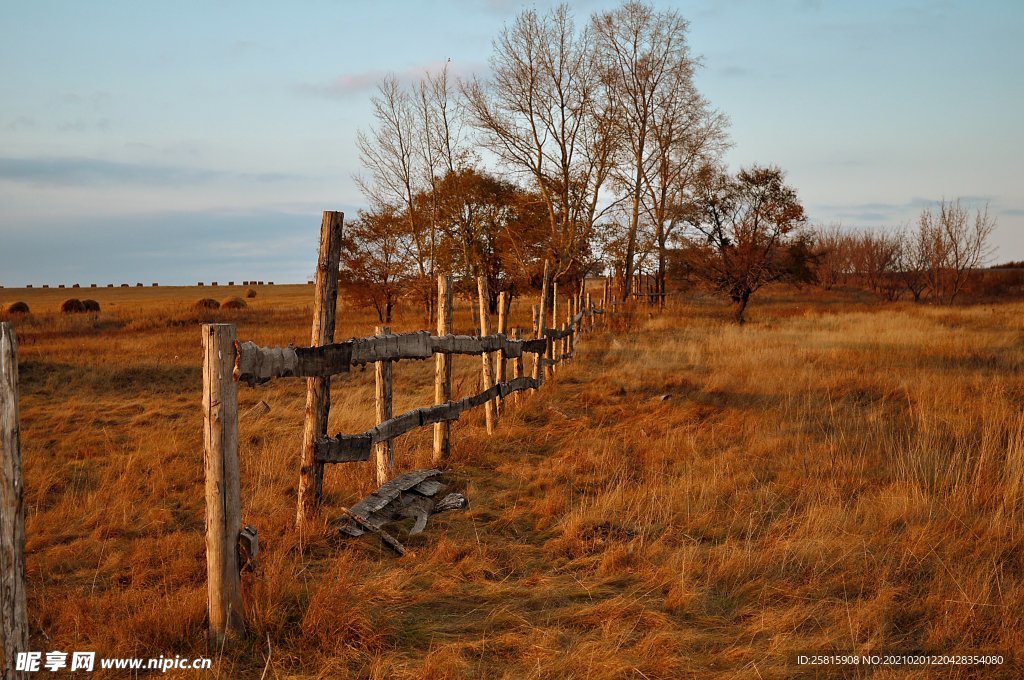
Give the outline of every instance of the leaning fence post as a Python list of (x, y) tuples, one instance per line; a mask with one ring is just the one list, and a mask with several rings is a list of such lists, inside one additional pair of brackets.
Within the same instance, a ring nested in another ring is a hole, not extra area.
[[(388, 360), (375, 361), (375, 400), (377, 421), (378, 425), (391, 418), (393, 414), (392, 405), (393, 396), (392, 377), (392, 362)], [(376, 443), (375, 452), (377, 485), (382, 486), (393, 477), (395, 464), (394, 459), (394, 445), (391, 439)], [(389, 326), (377, 326), (375, 330), (376, 335), (381, 336), (390, 334), (391, 330)]]
[[(532, 305), (532, 312), (533, 334), (534, 338), (542, 338), (542, 329), (539, 321), (540, 317), (540, 305)], [(542, 375), (542, 367), (541, 367), (543, 352), (533, 354), (534, 362), (532, 368), (532, 376), (535, 381), (538, 381), (538, 386)], [(530, 393), (534, 392), (536, 388), (531, 388)]]
[[(507, 308), (508, 300), (506, 291), (499, 292), (498, 305), (498, 322), (497, 333), (503, 335), (507, 335)], [(506, 382), (506, 355), (503, 347), (494, 355), (497, 359), (496, 376), (496, 382), (501, 383)], [(503, 411), (503, 402), (499, 398), (496, 402), (496, 411), (499, 416)]]
[[(438, 303), (437, 330), (439, 337), (451, 334), (452, 318), (452, 295), (450, 275), (440, 274), (438, 278)], [(452, 364), (450, 356), (442, 351), (436, 354), (435, 369), (435, 404), (442, 404), (452, 399)], [(439, 464), (450, 456), (451, 448), (451, 421), (443, 421), (434, 424), (434, 436), (433, 461), (435, 465)]]
[[(316, 460), (316, 441), (326, 436), (330, 402), (330, 377), (313, 377), (307, 379), (307, 389), (296, 519), (296, 525), (300, 526), (315, 513), (322, 495), (323, 464)], [(311, 346), (320, 346), (332, 343), (334, 339), (340, 254), (344, 216), (342, 212), (324, 211), (322, 220), (318, 262), (315, 277), (315, 290)]]
[[(487, 306), (488, 302), (488, 290), (486, 278), (482, 276), (477, 276), (479, 307), (480, 331), (481, 337), (490, 335), (490, 324)], [(485, 351), (482, 355), (482, 375), (483, 391), (489, 390), (493, 384), (493, 377), (490, 353)], [(485, 417), (487, 434), (493, 434), (495, 424), (495, 400), (488, 400), (485, 404)]]
[(28, 635), (24, 551), (24, 508), (18, 384), (17, 345), (13, 326), (7, 322), (0, 322), (0, 464), (2, 468), (0, 487), (0, 620), (0, 651), (1, 655), (0, 677), (6, 678), (23, 677), (15, 671), (16, 653), (27, 651)]
[(236, 332), (233, 324), (203, 324), (203, 371), (204, 453), (206, 509), (206, 543), (208, 590), (209, 642), (211, 649), (220, 649), (227, 637), (244, 637), (244, 620), (237, 548), (241, 525), (237, 385), (233, 378), (236, 350)]
[(587, 329), (588, 333), (593, 333), (594, 329), (594, 309), (591, 294), (589, 291), (586, 295), (586, 307)]

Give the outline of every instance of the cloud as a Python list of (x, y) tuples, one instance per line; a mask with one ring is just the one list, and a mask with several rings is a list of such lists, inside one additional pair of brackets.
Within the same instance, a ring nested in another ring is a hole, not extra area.
[(259, 173), (239, 173), (192, 167), (138, 163), (127, 163), (90, 158), (58, 157), (18, 158), (0, 157), (0, 181), (4, 181), (42, 186), (76, 186), (145, 185), (176, 186), (202, 184), (218, 180), (238, 180), (260, 182), (277, 182), (304, 179), (300, 176), (277, 172)]
[(465, 79), (488, 70), (485, 64), (458, 64), (446, 61), (437, 61), (400, 71), (373, 69), (355, 73), (343, 74), (325, 82), (317, 83), (300, 83), (293, 88), (300, 94), (331, 98), (345, 98), (370, 92), (385, 76), (393, 76), (403, 85), (411, 85), (418, 82), (428, 73), (437, 74), (447, 63), (450, 80)]
[(37, 127), (37, 122), (34, 118), (22, 115), (11, 120), (5, 125), (5, 129), (12, 131), (17, 131), (23, 129), (31, 129)]
[(902, 222), (915, 217), (923, 210), (935, 208), (943, 200), (959, 200), (962, 205), (970, 210), (983, 209), (988, 206), (992, 215), (1020, 216), (1024, 214), (1024, 210), (1001, 208), (997, 197), (980, 195), (966, 195), (960, 196), (928, 198), (924, 197), (913, 197), (902, 203), (871, 202), (847, 204), (824, 204), (811, 206), (811, 212), (830, 218), (872, 224), (895, 223)]

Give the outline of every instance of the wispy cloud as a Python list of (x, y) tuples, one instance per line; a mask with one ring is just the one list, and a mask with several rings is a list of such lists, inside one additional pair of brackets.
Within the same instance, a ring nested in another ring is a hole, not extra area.
[(159, 185), (164, 186), (196, 185), (218, 180), (239, 180), (259, 182), (277, 182), (304, 179), (298, 175), (274, 172), (258, 173), (242, 173), (194, 167), (138, 163), (128, 163), (91, 158), (50, 157), (28, 158), (0, 157), (0, 181), (4, 181), (45, 186)]
[(354, 73), (342, 74), (326, 82), (314, 83), (300, 83), (293, 88), (300, 94), (333, 98), (343, 98), (370, 92), (385, 76), (393, 76), (401, 83), (407, 85), (418, 82), (428, 73), (438, 73), (447, 64), (450, 79), (464, 79), (487, 70), (487, 66), (481, 63), (471, 64), (459, 64), (443, 61), (437, 61), (400, 71), (373, 69)]

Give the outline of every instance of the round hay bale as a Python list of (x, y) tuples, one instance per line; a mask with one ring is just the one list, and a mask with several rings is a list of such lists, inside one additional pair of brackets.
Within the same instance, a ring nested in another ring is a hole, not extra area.
[(221, 303), (221, 309), (243, 309), (247, 307), (247, 303), (241, 298), (236, 297), (232, 297), (225, 300)]
[(86, 299), (81, 301), (87, 312), (101, 312), (100, 304), (96, 301), (91, 299)]
[(204, 298), (197, 301), (193, 306), (195, 310), (216, 310), (220, 308), (220, 303), (216, 300), (208, 298)]
[(27, 303), (21, 301), (17, 301), (6, 305), (5, 312), (9, 314), (26, 314), (30, 313), (30, 309)]
[(82, 313), (86, 311), (86, 308), (82, 301), (76, 298), (71, 298), (62, 302), (59, 308), (60, 312), (65, 314)]
[(247, 298), (253, 298), (257, 297), (257, 292), (253, 289), (251, 288), (247, 290), (246, 295)]

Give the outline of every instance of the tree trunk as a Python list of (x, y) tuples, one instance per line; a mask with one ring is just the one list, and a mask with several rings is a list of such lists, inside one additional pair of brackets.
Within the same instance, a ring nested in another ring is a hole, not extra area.
[(736, 304), (735, 317), (736, 322), (741, 325), (745, 323), (745, 310), (749, 302), (750, 295), (750, 291), (744, 291), (734, 298)]

